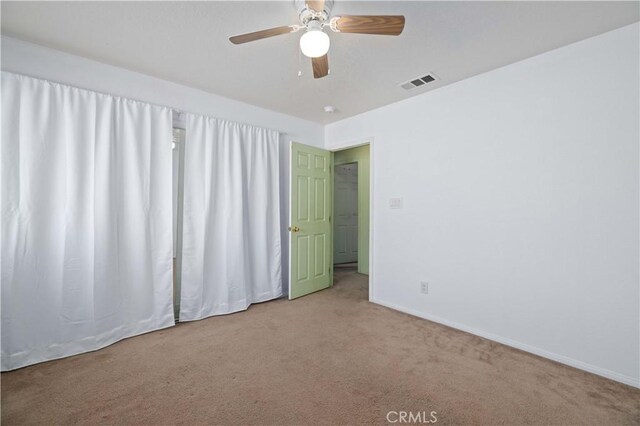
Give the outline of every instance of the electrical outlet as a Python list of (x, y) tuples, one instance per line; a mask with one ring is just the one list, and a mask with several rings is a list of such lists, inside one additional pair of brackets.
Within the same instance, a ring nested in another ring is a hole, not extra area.
[(420, 292), (423, 294), (428, 294), (428, 282), (424, 281), (423, 281), (421, 282), (420, 283)]

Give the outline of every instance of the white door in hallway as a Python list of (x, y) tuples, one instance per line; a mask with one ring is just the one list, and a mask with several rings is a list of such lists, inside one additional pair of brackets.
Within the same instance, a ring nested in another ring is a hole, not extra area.
[(334, 263), (339, 264), (344, 263), (357, 262), (358, 254), (358, 163), (351, 163), (342, 165), (335, 166), (334, 194), (335, 200), (334, 241)]

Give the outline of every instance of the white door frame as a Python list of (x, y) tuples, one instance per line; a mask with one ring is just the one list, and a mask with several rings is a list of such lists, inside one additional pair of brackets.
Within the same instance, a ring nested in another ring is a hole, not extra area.
[(360, 139), (356, 141), (342, 142), (335, 142), (329, 143), (323, 148), (332, 152), (341, 151), (346, 149), (355, 148), (360, 146), (369, 145), (370, 154), (369, 163), (370, 170), (369, 189), (370, 206), (369, 207), (369, 277), (368, 281), (369, 285), (368, 298), (371, 303), (376, 299), (374, 296), (374, 274), (375, 270), (374, 265), (374, 252), (375, 252), (373, 235), (374, 233), (374, 201), (375, 197), (374, 186), (374, 166), (375, 150), (374, 137), (367, 137), (369, 138)]

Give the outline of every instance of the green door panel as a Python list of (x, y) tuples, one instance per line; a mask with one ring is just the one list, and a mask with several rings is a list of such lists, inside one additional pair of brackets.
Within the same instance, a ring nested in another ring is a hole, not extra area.
[(293, 299), (331, 286), (333, 282), (331, 227), (332, 197), (331, 188), (331, 152), (324, 150), (292, 142), (291, 160), (290, 265), (289, 298)]

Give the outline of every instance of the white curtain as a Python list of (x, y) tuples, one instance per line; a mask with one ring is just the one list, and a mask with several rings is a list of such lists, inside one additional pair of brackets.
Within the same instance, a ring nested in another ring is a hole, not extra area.
[(184, 171), (183, 237), (180, 321), (196, 320), (209, 316), (245, 310), (251, 303), (264, 301), (282, 296), (279, 191), (279, 132), (187, 114)]
[(171, 110), (4, 72), (2, 76), (1, 210), (2, 220), (1, 324), (2, 328), (1, 369), (5, 370), (97, 349), (130, 336), (173, 325), (172, 291)]

